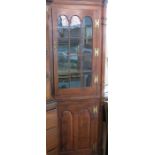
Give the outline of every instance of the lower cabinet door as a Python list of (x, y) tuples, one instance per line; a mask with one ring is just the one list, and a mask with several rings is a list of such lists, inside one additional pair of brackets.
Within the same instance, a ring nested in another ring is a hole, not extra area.
[(98, 104), (94, 103), (84, 102), (81, 101), (79, 102), (75, 101), (77, 102), (60, 104), (59, 106), (59, 110), (60, 136), (60, 154), (73, 155), (90, 155), (95, 154), (96, 151), (97, 153), (97, 149), (98, 121)]

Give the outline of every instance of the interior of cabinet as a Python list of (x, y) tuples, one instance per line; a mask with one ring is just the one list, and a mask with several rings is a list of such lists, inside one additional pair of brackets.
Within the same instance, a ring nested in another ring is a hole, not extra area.
[(65, 16), (60, 16), (59, 15), (57, 28), (58, 32), (58, 62), (58, 76), (59, 80), (58, 87), (62, 89), (68, 88), (89, 87), (91, 86), (92, 80), (92, 57), (93, 39), (92, 34), (93, 36), (93, 25), (91, 17), (85, 17), (81, 20), (78, 16), (74, 15), (73, 15), (69, 21), (67, 17)]

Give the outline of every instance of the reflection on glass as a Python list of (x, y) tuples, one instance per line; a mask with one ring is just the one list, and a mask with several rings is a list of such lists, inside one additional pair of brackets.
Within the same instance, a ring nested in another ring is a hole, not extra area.
[(88, 54), (92, 53), (92, 46), (91, 42), (92, 44), (92, 39), (84, 39), (82, 51), (83, 53)]
[(93, 27), (92, 21), (90, 17), (85, 17), (83, 20), (83, 33), (84, 37), (83, 42), (83, 50), (82, 48), (83, 53), (92, 53), (93, 44), (92, 37), (93, 30), (92, 25)]
[(83, 21), (83, 25), (85, 32), (84, 30), (85, 38), (92, 38), (92, 24), (93, 26), (91, 17), (84, 17)]
[(58, 21), (58, 28), (61, 27), (68, 27), (69, 25), (69, 24), (68, 20), (66, 16), (59, 16)]
[(58, 19), (58, 27), (59, 39), (66, 38), (68, 38), (69, 34), (68, 32), (69, 24), (68, 20), (66, 16), (60, 16)]
[(69, 88), (69, 79), (67, 75), (62, 75), (60, 76), (59, 77), (59, 86), (58, 84), (59, 88)]
[(75, 26), (76, 28), (77, 26), (80, 27), (81, 21), (80, 23), (80, 18), (77, 16), (72, 16), (71, 22), (70, 26), (73, 27)]
[(59, 55), (63, 55), (68, 53), (69, 50), (68, 41), (59, 40), (58, 45), (58, 51)]
[(86, 73), (84, 73), (83, 76), (83, 83), (84, 87), (88, 87), (91, 86), (92, 77), (92, 73), (90, 72)]
[(75, 54), (79, 53), (80, 49), (80, 38), (71, 38), (70, 41), (70, 52), (73, 53), (77, 53)]
[(93, 43), (93, 25), (91, 17), (84, 17), (83, 22), (83, 36), (82, 51), (83, 56), (82, 57), (82, 62), (83, 78), (83, 87), (90, 87), (92, 82), (92, 59)]
[(62, 53), (60, 54), (67, 53), (69, 50), (69, 24), (68, 20), (66, 16), (60, 16), (58, 19), (58, 53)]
[(83, 18), (82, 23), (79, 17), (75, 15), (71, 17), (70, 22), (66, 16), (61, 16), (58, 18), (58, 22), (57, 29), (58, 30), (57, 35), (58, 40), (57, 44), (58, 64), (58, 87), (62, 89), (69, 88), (90, 87), (92, 83), (92, 65), (93, 37), (93, 25), (92, 20), (89, 16), (88, 18), (87, 16)]
[(70, 55), (70, 72), (71, 74), (74, 73), (80, 72), (80, 60), (78, 56), (79, 55)]
[(66, 16), (60, 16), (58, 19), (58, 44), (57, 42), (58, 48), (57, 46), (58, 54), (58, 66), (59, 82), (58, 87), (61, 88), (69, 88), (69, 79), (68, 75), (69, 69), (69, 65), (68, 61), (69, 63), (67, 52), (68, 54), (69, 48), (69, 24), (68, 20)]
[(81, 30), (81, 22), (78, 16), (72, 16), (71, 20), (70, 29), (70, 34), (71, 38), (80, 38)]
[(58, 59), (58, 71), (59, 75), (60, 75), (65, 72), (66, 73), (67, 72), (68, 74), (69, 69), (68, 56), (62, 55), (64, 56), (59, 56)]
[(82, 62), (83, 66), (82, 64), (83, 68), (83, 71), (91, 71), (92, 67), (92, 55), (90, 54), (85, 54), (84, 53)]
[(71, 76), (70, 87), (73, 88), (77, 88), (81, 86), (80, 74), (72, 74)]

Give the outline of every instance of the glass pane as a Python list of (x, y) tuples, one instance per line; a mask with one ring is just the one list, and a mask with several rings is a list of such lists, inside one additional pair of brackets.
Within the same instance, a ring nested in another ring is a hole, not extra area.
[(61, 55), (68, 52), (69, 50), (69, 24), (68, 20), (66, 16), (60, 16), (58, 19), (58, 51), (59, 55)]
[(58, 49), (58, 54), (61, 55), (67, 54), (69, 50), (69, 44), (68, 40), (59, 40), (58, 43), (58, 47), (57, 51)]
[(93, 43), (93, 25), (92, 21), (90, 17), (85, 17), (83, 20), (82, 30), (83, 34), (82, 45), (82, 62), (83, 78), (83, 87), (90, 87), (92, 82), (92, 59)]
[(92, 55), (90, 54), (84, 54), (83, 57), (82, 62), (83, 66), (82, 64), (83, 68), (82, 68), (84, 72), (88, 72), (89, 70), (89, 73), (92, 69)]
[(81, 22), (78, 16), (72, 16), (71, 20), (70, 29), (70, 37), (73, 38), (80, 38), (81, 32)]
[(80, 59), (78, 55), (70, 55), (70, 71), (71, 75), (73, 73), (79, 73), (80, 71)]
[(66, 16), (59, 16), (58, 21), (58, 28), (63, 28), (61, 27), (68, 28), (69, 24), (68, 20)]
[(68, 75), (64, 75), (66, 74), (59, 76), (59, 82), (58, 87), (61, 88), (69, 88), (69, 80)]
[(62, 55), (58, 57), (58, 72), (60, 76), (62, 73), (68, 73), (69, 69), (69, 67), (68, 56), (63, 55), (62, 57)]
[(58, 27), (58, 33), (59, 37), (58, 35), (59, 39), (69, 38), (67, 37), (69, 37), (68, 28), (62, 27)]
[(84, 73), (83, 76), (83, 85), (84, 87), (88, 87), (91, 86), (92, 77), (92, 73), (90, 72), (86, 73)]
[(58, 72), (59, 82), (58, 87), (61, 88), (69, 88), (69, 75), (68, 77), (69, 69), (69, 63), (68, 54), (67, 56), (69, 49), (69, 24), (68, 20), (66, 16), (60, 16), (58, 19), (58, 41), (57, 45), (58, 45), (57, 49), (58, 51)]
[(92, 53), (93, 44), (92, 37), (93, 30), (92, 27), (93, 26), (92, 21), (90, 17), (85, 17), (83, 20), (83, 36), (84, 34), (83, 43), (83, 50), (82, 48), (83, 53)]
[(76, 53), (76, 54), (80, 52), (80, 38), (71, 38), (70, 41), (70, 52), (72, 53)]
[(58, 78), (59, 84), (58, 82), (58, 87), (62, 89), (69, 88), (90, 87), (92, 83), (92, 65), (93, 37), (93, 25), (92, 21), (90, 17), (85, 17), (82, 22), (78, 16), (72, 16), (70, 23), (68, 20), (66, 16), (60, 16), (58, 19), (58, 24), (57, 28), (58, 32), (57, 31), (58, 37), (57, 49), (58, 55)]
[(81, 86), (80, 74), (72, 74), (71, 76), (70, 87), (73, 88), (77, 88)]

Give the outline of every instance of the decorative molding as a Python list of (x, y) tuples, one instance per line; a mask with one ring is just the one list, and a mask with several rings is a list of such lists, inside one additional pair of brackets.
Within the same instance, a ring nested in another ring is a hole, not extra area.
[(98, 5), (103, 5), (103, 2), (106, 0), (47, 0), (45, 1), (50, 2), (56, 4), (64, 4), (77, 5), (75, 4), (82, 5), (95, 5), (93, 4)]

